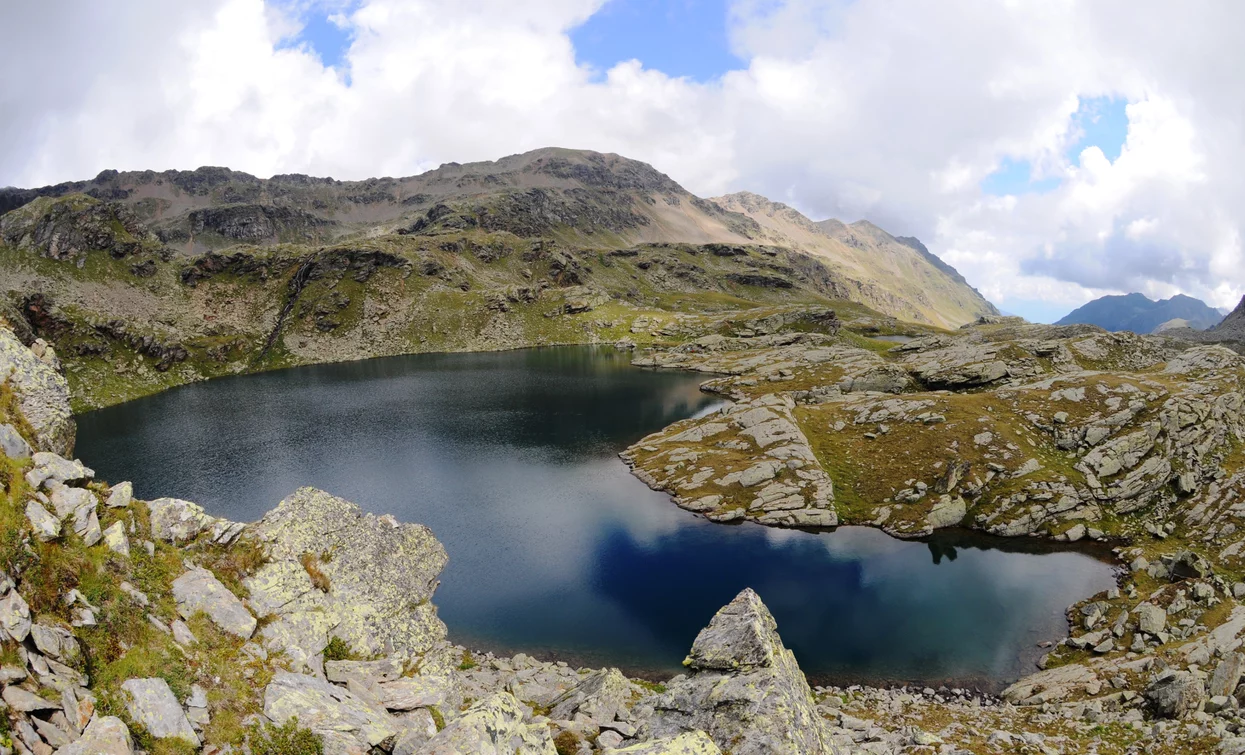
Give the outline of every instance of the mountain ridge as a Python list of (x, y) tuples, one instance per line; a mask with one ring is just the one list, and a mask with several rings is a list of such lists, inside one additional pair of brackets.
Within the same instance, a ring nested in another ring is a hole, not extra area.
[(1184, 320), (1192, 330), (1204, 330), (1212, 328), (1223, 319), (1217, 311), (1200, 300), (1180, 294), (1158, 301), (1152, 300), (1142, 294), (1134, 292), (1129, 294), (1104, 296), (1086, 303), (1059, 320), (1056, 325), (1085, 324), (1097, 325), (1109, 331), (1122, 331), (1127, 330), (1138, 333), (1151, 333), (1174, 320)]
[[(346, 181), (296, 174), (277, 174), (265, 179), (227, 168), (205, 166), (192, 171), (103, 171), (94, 178), (31, 189), (0, 189), (0, 213), (20, 210), (41, 197), (60, 199), (77, 193), (127, 208), (176, 254), (194, 256), (241, 243), (268, 245), (279, 243), (328, 244), (394, 233), (424, 235), (475, 228), (527, 237), (547, 237), (591, 247), (624, 248), (639, 243), (771, 243), (814, 255), (843, 279), (857, 301), (902, 319), (954, 328), (997, 311), (953, 269), (923, 248), (904, 243), (877, 228), (882, 237), (856, 224), (851, 238), (864, 237), (873, 250), (855, 249), (787, 206), (780, 228), (768, 230), (753, 216), (724, 202), (699, 198), (651, 165), (614, 154), (546, 147), (489, 161), (445, 164), (419, 175)], [(885, 271), (861, 258), (868, 252), (887, 254), (891, 266)], [(749, 195), (763, 202), (778, 205), (758, 195)]]

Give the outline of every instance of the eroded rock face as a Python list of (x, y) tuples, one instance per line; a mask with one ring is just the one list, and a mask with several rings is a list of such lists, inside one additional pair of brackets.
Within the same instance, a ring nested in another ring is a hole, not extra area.
[(0, 383), (8, 382), (17, 397), (20, 409), (35, 432), (38, 449), (67, 456), (72, 453), (77, 428), (69, 409), (69, 391), (67, 381), (48, 362), (38, 357), (21, 343), (8, 328), (0, 327)]
[[(304, 487), (285, 499), (252, 528), (252, 534), (267, 547), (270, 561), (246, 582), (252, 608), (259, 616), (274, 616), (261, 635), (270, 646), (288, 651), (295, 661), (316, 667), (316, 658), (333, 635), (341, 638), (360, 654), (422, 653), (445, 636), (446, 630), (430, 601), (448, 556), (429, 529), (421, 525), (398, 523), (393, 517), (365, 514), (357, 505), (318, 490)], [(309, 569), (319, 573), (315, 583)]]
[(692, 674), (672, 682), (666, 692), (652, 700), (653, 713), (645, 725), (646, 738), (670, 737), (698, 730), (706, 731), (715, 743), (737, 755), (836, 753), (826, 739), (823, 719), (816, 711), (812, 693), (794, 657), (783, 645), (774, 619), (755, 592), (746, 588), (699, 633), (685, 662)]

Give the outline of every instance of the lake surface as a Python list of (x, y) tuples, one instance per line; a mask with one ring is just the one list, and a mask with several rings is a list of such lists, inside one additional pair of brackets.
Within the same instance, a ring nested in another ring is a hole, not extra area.
[(406, 356), (300, 368), (196, 384), (80, 416), (77, 452), (104, 480), (132, 480), (140, 498), (175, 496), (199, 502), (214, 514), (244, 521), (256, 519), (299, 486), (314, 485), (371, 510), (426, 524), (445, 545), (450, 558), (434, 600), (454, 640), (471, 646), (655, 673), (676, 673), (698, 630), (743, 587), (754, 587), (776, 616), (782, 637), (812, 680), (975, 684), (989, 689), (1032, 669), (1038, 642), (1064, 635), (1066, 606), (1113, 584), (1112, 567), (1082, 552), (1047, 552), (1032, 542), (943, 533), (928, 542), (899, 541), (873, 529), (849, 527), (818, 533), (711, 523), (681, 510), (634, 478), (615, 455), (629, 444), (677, 419), (712, 409), (716, 400), (698, 391), (701, 375), (633, 369), (628, 355), (609, 348), (567, 347), (497, 353)]

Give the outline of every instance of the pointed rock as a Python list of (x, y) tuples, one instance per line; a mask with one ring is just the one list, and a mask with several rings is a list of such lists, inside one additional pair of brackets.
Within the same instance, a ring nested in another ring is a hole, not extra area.
[(733, 755), (812, 755), (834, 753), (820, 715), (816, 711), (811, 690), (792, 653), (782, 645), (774, 618), (754, 591), (746, 588), (699, 633), (684, 664), (693, 671), (689, 676), (671, 683), (666, 692), (651, 700), (654, 712), (643, 728), (646, 738), (673, 737), (683, 733), (703, 729), (720, 748), (728, 748)]

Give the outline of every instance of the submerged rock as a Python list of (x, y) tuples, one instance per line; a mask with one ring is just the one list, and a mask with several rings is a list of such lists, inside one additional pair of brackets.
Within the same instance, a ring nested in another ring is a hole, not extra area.
[(754, 591), (746, 588), (699, 633), (684, 664), (693, 672), (688, 677), (674, 680), (665, 692), (652, 700), (653, 713), (645, 725), (646, 737), (661, 738), (699, 730), (707, 732), (714, 742), (736, 755), (835, 753), (835, 749), (828, 743), (822, 718), (816, 710), (812, 693), (791, 651), (785, 648), (777, 632), (776, 621)]

